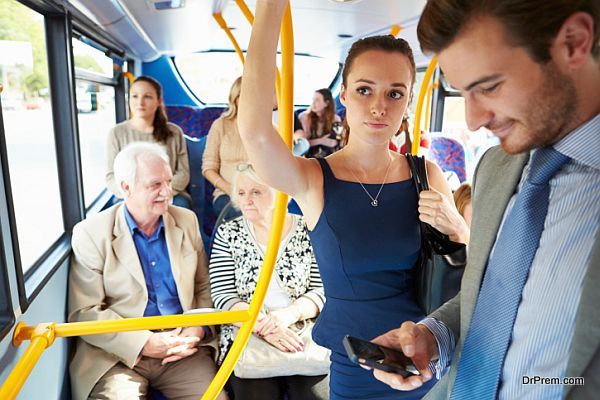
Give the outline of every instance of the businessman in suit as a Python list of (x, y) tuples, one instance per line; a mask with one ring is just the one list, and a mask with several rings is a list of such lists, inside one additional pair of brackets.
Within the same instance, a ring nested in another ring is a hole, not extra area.
[[(404, 322), (401, 327), (376, 338), (376, 342), (403, 350), (422, 371), (422, 375), (405, 379), (396, 374), (374, 371), (375, 377), (402, 391), (418, 387), (433, 374), (427, 366), (432, 361), (435, 374), (445, 374), (427, 396), (432, 399), (594, 398), (600, 390), (600, 247), (597, 240), (600, 215), (600, 44), (599, 23), (600, 3), (596, 0), (504, 0), (486, 1), (428, 0), (417, 28), (422, 50), (438, 55), (440, 66), (450, 84), (460, 90), (465, 100), (466, 118), (470, 131), (485, 127), (499, 137), (502, 145), (487, 152), (478, 165), (474, 182), (472, 230), (467, 263), (460, 294), (419, 323)], [(574, 382), (567, 377), (584, 378)]]
[[(171, 183), (172, 177), (167, 154), (160, 145), (148, 143), (133, 143), (122, 150), (115, 159), (114, 172), (124, 195), (124, 201), (81, 222), (75, 226), (72, 239), (73, 255), (69, 281), (69, 322), (108, 320), (136, 317), (178, 314), (189, 309), (212, 306), (207, 268), (207, 261), (200, 236), (198, 221), (191, 211), (170, 205), (172, 196)], [(199, 399), (212, 380), (216, 371), (214, 360), (214, 329), (200, 326), (153, 332), (148, 330), (98, 335), (83, 336), (77, 339), (76, 351), (70, 366), (71, 379), (74, 399), (146, 398), (150, 385), (169, 398), (184, 399)]]

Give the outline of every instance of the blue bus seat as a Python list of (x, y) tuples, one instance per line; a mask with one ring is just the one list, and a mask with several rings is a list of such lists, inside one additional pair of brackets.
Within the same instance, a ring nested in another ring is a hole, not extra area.
[(206, 144), (206, 138), (212, 124), (224, 111), (224, 107), (208, 107), (204, 108), (178, 105), (167, 105), (166, 110), (169, 121), (181, 127), (185, 135), (190, 167), (190, 181), (187, 190), (192, 198), (192, 208), (199, 220), (202, 228), (201, 233), (206, 249), (208, 249), (209, 240), (217, 217), (212, 208), (212, 194), (215, 188), (202, 176), (202, 157)]
[(204, 108), (180, 105), (169, 105), (165, 107), (169, 121), (180, 126), (186, 135), (192, 138), (201, 138), (207, 135), (213, 122), (222, 114), (225, 108), (221, 107), (204, 107)]
[(429, 151), (430, 158), (444, 171), (454, 171), (462, 184), (467, 180), (466, 168), (466, 152), (464, 147), (461, 142), (456, 139), (450, 137), (438, 135), (432, 135)]
[(201, 233), (206, 249), (208, 249), (209, 240), (214, 224), (216, 217), (212, 208), (212, 192), (214, 189), (202, 174), (202, 158), (206, 143), (206, 136), (199, 139), (192, 138), (186, 135), (185, 136), (190, 167), (190, 181), (188, 185), (187, 190), (192, 198), (192, 209), (198, 218), (201, 228)]

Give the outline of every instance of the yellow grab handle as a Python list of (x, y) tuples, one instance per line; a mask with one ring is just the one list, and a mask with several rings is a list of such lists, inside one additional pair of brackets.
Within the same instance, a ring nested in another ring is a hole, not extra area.
[[(202, 400), (214, 400), (222, 390), (249, 338), (263, 303), (276, 259), (284, 225), (288, 198), (286, 194), (278, 192), (276, 198), (273, 220), (266, 252), (258, 282), (251, 301), (249, 309), (250, 319), (242, 325), (237, 336), (220, 368), (214, 378), (211, 384), (203, 396)], [(280, 89), (278, 93), (279, 105), (279, 132), (290, 149), (292, 144), (293, 115), (293, 62), (294, 52), (291, 8), (289, 2), (283, 18), (281, 32), (282, 66), (282, 76)]]

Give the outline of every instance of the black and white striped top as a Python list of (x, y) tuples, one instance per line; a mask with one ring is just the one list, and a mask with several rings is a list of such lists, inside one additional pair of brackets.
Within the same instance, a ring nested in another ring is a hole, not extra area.
[[(264, 255), (254, 237), (247, 221), (240, 217), (222, 225), (218, 228), (214, 241), (209, 266), (212, 301), (217, 309), (228, 310), (238, 302), (250, 302), (257, 283)], [(308, 230), (302, 217), (292, 216), (294, 220), (289, 234), (282, 241), (274, 270), (274, 275), (293, 301), (302, 296), (310, 298), (321, 310), (325, 301), (323, 286), (308, 235)], [(224, 325), (221, 332), (221, 362), (233, 339), (230, 326)]]

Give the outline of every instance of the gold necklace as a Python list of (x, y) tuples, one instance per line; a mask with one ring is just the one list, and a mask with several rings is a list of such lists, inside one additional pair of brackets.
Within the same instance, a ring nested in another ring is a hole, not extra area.
[[(364, 191), (368, 196), (371, 200), (370, 204), (374, 207), (378, 207), (378, 199), (382, 190), (383, 186), (385, 185), (386, 181), (388, 175), (392, 160), (392, 158), (390, 158), (382, 184), (381, 184), (377, 193), (375, 197), (371, 196), (371, 195), (360, 180), (356, 175), (352, 169), (350, 169), (350, 171), (354, 177), (358, 182)], [(344, 153), (344, 158), (347, 160)]]

